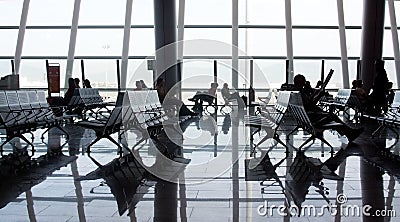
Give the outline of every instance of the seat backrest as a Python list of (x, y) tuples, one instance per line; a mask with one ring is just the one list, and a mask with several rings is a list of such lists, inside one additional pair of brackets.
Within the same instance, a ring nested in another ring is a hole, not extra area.
[(17, 91), (17, 93), (19, 101), (21, 108), (25, 110), (32, 109), (31, 105), (30, 104), (28, 96), (28, 92), (26, 91), (21, 90)]
[(39, 103), (42, 108), (48, 108), (49, 106), (48, 101), (47, 103), (45, 92), (41, 90), (37, 90), (39, 91), (36, 91)]
[(6, 91), (6, 95), (8, 104), (10, 108), (10, 110), (15, 111), (15, 110), (17, 111), (21, 110), (21, 108), (18, 98), (17, 92), (13, 90), (14, 91)]
[(71, 99), (68, 104), (68, 106), (72, 107), (80, 105), (83, 103), (80, 93), (80, 88), (75, 88), (73, 94), (72, 98)]
[(298, 126), (312, 134), (314, 133), (314, 128), (305, 110), (303, 105), (301, 93), (297, 92), (298, 93), (293, 92), (290, 96), (289, 103), (289, 107), (290, 111), (298, 124)]
[[(129, 97), (127, 92), (124, 92), (124, 95), (122, 105), (122, 124), (124, 125), (124, 129), (126, 130), (134, 123), (135, 119), (135, 116), (132, 109), (130, 102)], [(126, 128), (127, 126), (128, 128)]]
[[(135, 115), (136, 121), (144, 128), (148, 127), (147, 126), (147, 121), (151, 120), (151, 118), (159, 112), (159, 116), (160, 115), (164, 112), (163, 111), (161, 107), (159, 111), (151, 110), (153, 109), (151, 105), (152, 104), (157, 104), (158, 102), (158, 95), (156, 91), (154, 90), (142, 90), (140, 91), (128, 91), (129, 100), (132, 108), (133, 114)], [(150, 115), (145, 111), (152, 111), (153, 113), (154, 114)]]
[(286, 110), (288, 106), (291, 93), (291, 91), (280, 91), (278, 95), (277, 101), (275, 105), (275, 109), (276, 109), (281, 112), (286, 112)]
[(10, 108), (9, 108), (5, 91), (0, 91), (0, 117), (2, 124), (4, 124), (6, 126), (12, 126), (15, 121), (13, 120), (15, 116), (15, 114), (11, 112)]
[(29, 91), (27, 92), (28, 96), (28, 99), (30, 104), (32, 108), (37, 109), (41, 108), (40, 107), (40, 104), (37, 93), (36, 91)]
[(121, 113), (122, 115), (122, 107), (120, 106), (116, 106), (112, 111), (108, 119), (104, 129), (106, 135), (107, 134), (111, 134), (120, 130), (120, 129), (122, 122)]
[(339, 89), (337, 94), (335, 98), (335, 101), (339, 103), (344, 105), (347, 104), (348, 101), (350, 97), (351, 93), (351, 89)]

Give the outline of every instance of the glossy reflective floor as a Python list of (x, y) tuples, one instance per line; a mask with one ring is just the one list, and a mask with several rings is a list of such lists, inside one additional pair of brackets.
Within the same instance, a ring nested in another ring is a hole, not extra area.
[[(304, 153), (293, 150), (287, 155), (283, 146), (274, 144), (270, 138), (258, 148), (256, 154), (252, 155), (248, 127), (244, 126), (243, 115), (234, 111), (229, 115), (220, 115), (216, 118), (205, 115), (191, 120), (182, 126), (183, 138), (175, 129), (170, 129), (156, 141), (147, 140), (137, 145), (132, 153), (125, 150), (122, 159), (117, 153), (117, 147), (105, 138), (91, 148), (90, 158), (84, 151), (95, 137), (93, 131), (76, 126), (65, 126), (71, 137), (62, 148), (62, 155), (56, 152), (66, 140), (58, 130), (51, 130), (44, 140), (50, 148), (40, 141), (41, 130), (35, 133), (35, 152), (32, 158), (37, 159), (32, 166), (24, 165), (24, 154), (15, 159), (3, 157), (1, 168), (3, 177), (0, 183), (0, 221), (219, 221), (385, 221), (400, 221), (398, 217), (387, 218), (362, 215), (362, 207), (367, 206), (367, 213), (400, 214), (400, 194), (395, 190), (399, 187), (400, 169), (399, 146), (389, 131), (384, 130), (381, 135), (374, 138), (370, 136), (377, 125), (370, 122), (364, 123), (366, 131), (351, 145), (334, 131), (326, 131), (324, 136), (335, 149), (332, 156), (329, 147), (318, 140), (306, 147)], [(141, 136), (139, 132), (130, 129), (122, 138), (122, 143), (132, 147)], [(297, 147), (310, 136), (299, 132), (291, 137), (289, 144)], [(158, 151), (165, 150), (177, 156), (184, 156), (171, 161)], [(10, 161), (21, 163), (19, 168), (7, 168)], [(12, 152), (11, 145), (6, 145), (4, 155)], [(257, 141), (266, 133), (262, 132), (253, 139)], [(298, 209), (303, 209), (301, 216), (296, 215)], [(187, 159), (192, 161), (188, 164), (181, 164)], [(52, 151), (52, 155), (42, 156)]]

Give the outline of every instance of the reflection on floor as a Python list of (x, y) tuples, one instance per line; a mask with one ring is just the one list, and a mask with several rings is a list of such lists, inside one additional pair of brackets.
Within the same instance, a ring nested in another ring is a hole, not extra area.
[[(399, 144), (384, 133), (376, 139), (369, 136), (376, 127), (372, 122), (365, 123), (365, 132), (351, 144), (334, 131), (325, 131), (325, 137), (336, 148), (333, 155), (317, 140), (301, 152), (294, 150), (287, 154), (282, 146), (274, 144), (271, 148), (268, 140), (260, 146), (254, 156), (250, 156), (252, 146), (249, 142), (249, 128), (244, 126), (243, 115), (234, 111), (230, 115), (204, 116), (193, 119), (181, 128), (184, 135), (164, 133), (158, 141), (146, 140), (120, 157), (115, 146), (107, 140), (103, 140), (92, 147), (90, 157), (84, 152), (85, 148), (94, 138), (93, 132), (76, 126), (65, 126), (71, 138), (64, 147), (65, 137), (57, 129), (51, 130), (45, 141), (48, 145), (35, 140), (35, 153), (24, 151), (19, 145), (19, 141), (14, 141), (14, 148), (10, 145), (6, 146), (0, 165), (0, 221), (246, 221), (383, 221), (384, 217), (367, 217), (355, 207), (371, 206), (370, 213), (386, 209), (378, 212), (394, 215), (392, 210), (400, 212), (400, 196), (395, 191), (399, 187), (400, 169)], [(129, 130), (119, 139), (131, 147), (142, 137), (139, 132)], [(192, 161), (188, 164), (166, 158), (161, 152), (165, 148), (176, 155)], [(295, 148), (309, 136), (299, 132), (290, 138), (289, 143)], [(400, 221), (395, 217), (386, 219)], [(18, 154), (8, 155), (13, 152)]]

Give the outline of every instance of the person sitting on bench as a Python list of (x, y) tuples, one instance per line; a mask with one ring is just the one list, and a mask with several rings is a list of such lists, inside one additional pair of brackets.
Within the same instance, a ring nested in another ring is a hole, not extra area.
[(349, 142), (351, 142), (357, 138), (363, 131), (363, 128), (354, 128), (345, 123), (337, 116), (335, 114), (323, 111), (320, 107), (316, 106), (318, 101), (325, 92), (321, 90), (313, 89), (306, 87), (306, 79), (303, 75), (299, 74), (294, 77), (294, 86), (297, 91), (298, 89), (301, 94), (304, 108), (312, 124), (317, 128), (324, 125), (332, 123), (332, 129), (336, 130), (339, 134), (344, 135), (348, 138)]
[(193, 111), (201, 113), (203, 110), (203, 101), (208, 102), (210, 106), (214, 101), (216, 97), (216, 92), (218, 85), (218, 83), (211, 83), (211, 87), (209, 88), (207, 92), (197, 91), (197, 92), (193, 97), (188, 99), (190, 101), (196, 102), (192, 109)]
[(228, 105), (229, 101), (232, 100), (236, 100), (238, 105), (239, 110), (240, 109), (243, 109), (245, 106), (245, 104), (243, 100), (240, 96), (238, 92), (230, 93), (230, 91), (227, 83), (224, 83), (223, 88), (221, 91), (222, 96), (225, 101), (225, 105)]
[(172, 96), (168, 97), (167, 96), (167, 89), (165, 84), (165, 80), (163, 78), (159, 78), (156, 82), (156, 88), (159, 98), (160, 102), (162, 105), (166, 110), (170, 110), (171, 108), (176, 107), (179, 111), (179, 116), (198, 116), (198, 113), (193, 112), (187, 108), (187, 106), (180, 100)]

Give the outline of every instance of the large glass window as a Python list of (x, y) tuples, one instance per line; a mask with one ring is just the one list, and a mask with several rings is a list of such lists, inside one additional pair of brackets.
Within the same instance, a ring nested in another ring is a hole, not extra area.
[(154, 29), (152, 28), (137, 28), (135, 29), (131, 29), (130, 36), (130, 44), (129, 55), (142, 56), (147, 56), (154, 55), (155, 51), (155, 44)]
[[(20, 77), (20, 88), (47, 88), (47, 79), (46, 64), (45, 60), (31, 60), (25, 59), (21, 61), (20, 74), (19, 79)], [(50, 63), (60, 63), (60, 86), (64, 86), (65, 73), (66, 65), (66, 60), (49, 60)]]
[(271, 87), (276, 89), (281, 87), (279, 86), (285, 82), (285, 75), (286, 71), (285, 64), (286, 64), (285, 60), (260, 60), (256, 59), (255, 61), (254, 59), (254, 86), (252, 86), (256, 89), (263, 89)]
[[(333, 68), (334, 72), (328, 85), (327, 88), (343, 88), (343, 79), (342, 64), (340, 60), (325, 60), (324, 77), (325, 79), (331, 68), (332, 70)], [(350, 78), (350, 85), (352, 80)]]
[(232, 25), (232, 1), (228, 0), (187, 0), (185, 4), (185, 24), (190, 25)]
[(184, 55), (227, 55), (231, 55), (232, 30), (228, 28), (219, 29), (213, 28), (185, 28), (184, 40), (193, 40), (185, 43), (184, 48)]
[(67, 56), (68, 52), (70, 31), (63, 29), (27, 29), (25, 35), (22, 55), (27, 56)]
[(20, 23), (20, 19), (22, 10), (23, 2), (22, 0), (9, 0), (7, 1), (0, 1), (0, 16), (2, 17), (0, 20), (0, 25), (14, 26), (18, 26)]
[(133, 0), (132, 13), (132, 19), (131, 24), (134, 25), (154, 25), (154, 1), (144, 0), (135, 0), (134, 2)]
[(79, 25), (124, 25), (125, 12), (126, 4), (126, 0), (85, 0), (81, 2), (79, 20)]
[(385, 69), (387, 73), (389, 81), (393, 83), (393, 87), (391, 88), (398, 88), (398, 86), (396, 74), (395, 64), (394, 60), (386, 60), (385, 63)]
[(148, 60), (141, 60), (131, 59), (133, 60), (129, 60), (128, 70), (127, 83), (127, 88), (135, 88), (135, 82), (139, 80), (143, 80), (147, 86), (147, 87), (152, 88), (153, 86), (153, 70), (148, 70), (147, 61)]
[(239, 24), (242, 25), (285, 25), (285, 1), (281, 0), (239, 0)]
[(321, 72), (322, 62), (319, 60), (294, 60), (294, 68), (295, 74), (293, 75), (301, 74), (305, 76), (308, 82), (309, 81), (310, 82), (312, 87), (315, 87), (316, 83), (321, 79)]
[(347, 0), (343, 1), (344, 12), (345, 24), (347, 26), (362, 26), (363, 10), (363, 0)]
[(239, 38), (239, 48), (243, 51), (247, 52), (247, 55), (254, 56), (286, 56), (287, 52), (286, 51), (286, 33), (285, 29), (239, 29), (239, 36), (242, 38)]
[(10, 60), (0, 60), (0, 76), (4, 76), (5, 75), (10, 74), (12, 73), (11, 64)]
[(78, 56), (122, 56), (123, 29), (79, 29), (78, 32), (76, 46), (76, 50), (75, 55)]
[[(50, 0), (34, 0), (30, 1), (27, 21), (27, 25), (71, 25), (74, 5), (74, 1), (68, 0), (56, 0), (58, 1)], [(86, 1), (81, 1), (84, 2)]]
[[(108, 59), (109, 60), (101, 59), (88, 59), (84, 61), (85, 73), (85, 78), (90, 80), (92, 87), (103, 88), (112, 88), (117, 89), (117, 65), (116, 60)], [(75, 60), (74, 64), (73, 73), (74, 78), (81, 78), (81, 64), (80, 60)]]
[(294, 56), (340, 56), (340, 46), (339, 35), (338, 30), (328, 30), (324, 29), (320, 30), (310, 29), (294, 29), (293, 32), (293, 48)]
[(392, 35), (391, 30), (385, 30), (384, 33), (383, 46), (382, 51), (383, 57), (393, 57), (394, 55), (393, 46)]
[(334, 26), (338, 26), (337, 4), (337, 0), (295, 0), (291, 1), (292, 7), (291, 9), (292, 13), (292, 25), (315, 25)]
[(14, 56), (15, 52), (18, 35), (18, 30), (13, 30), (0, 30), (0, 56)]
[(346, 30), (346, 38), (347, 52), (349, 57), (360, 57), (361, 53), (361, 47), (362, 33), (361, 29), (348, 29), (350, 30)]

